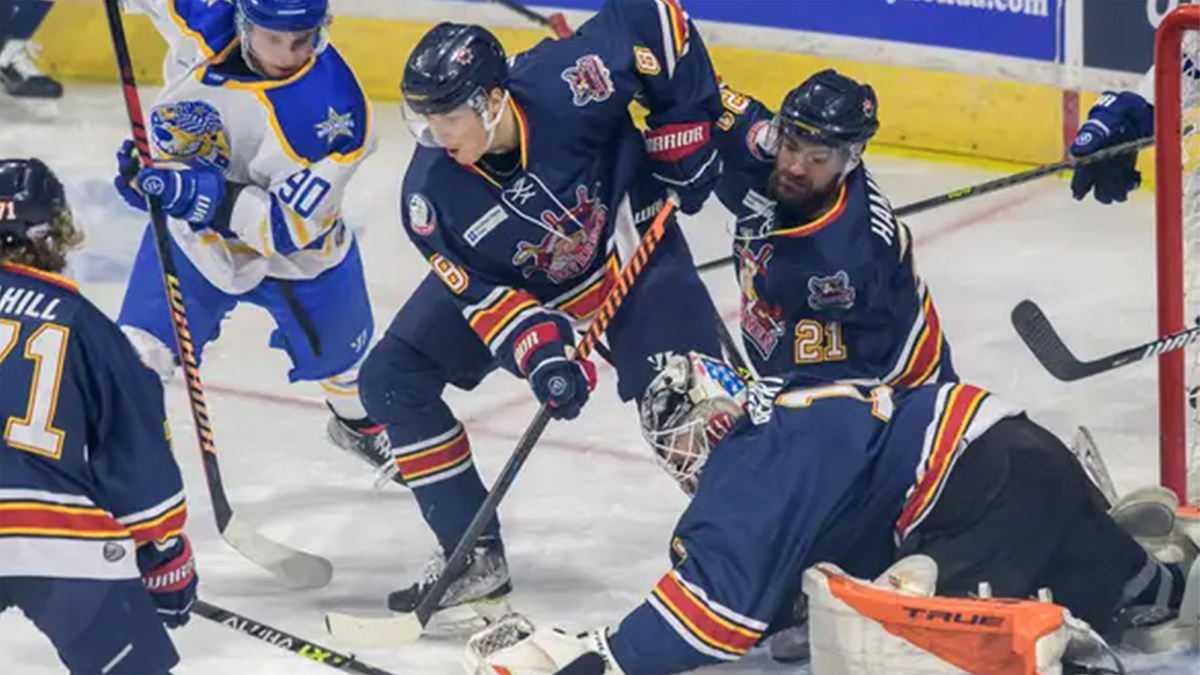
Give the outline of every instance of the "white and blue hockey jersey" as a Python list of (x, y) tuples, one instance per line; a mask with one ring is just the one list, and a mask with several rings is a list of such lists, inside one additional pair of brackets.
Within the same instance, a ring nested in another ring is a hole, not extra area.
[(352, 243), (352, 235), (340, 217), (347, 184), (374, 147), (371, 107), (354, 73), (332, 44), (318, 53), (296, 74), (284, 80), (264, 79), (246, 66), (235, 26), (233, 3), (202, 0), (127, 0), (129, 11), (148, 14), (170, 47), (163, 68), (166, 86), (151, 110), (148, 122), (153, 151), (159, 160), (199, 159), (220, 167), (230, 185), (221, 219), (209, 228), (195, 231), (183, 222), (171, 220), (170, 229), (178, 244), (212, 284), (227, 293), (241, 294), (257, 286), (263, 278), (311, 279), (341, 262)]

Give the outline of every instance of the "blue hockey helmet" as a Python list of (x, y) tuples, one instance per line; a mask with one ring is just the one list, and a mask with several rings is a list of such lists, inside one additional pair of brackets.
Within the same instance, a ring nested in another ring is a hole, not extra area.
[(242, 18), (251, 24), (270, 30), (282, 32), (301, 32), (324, 28), (330, 20), (329, 0), (237, 0), (237, 7)]
[(879, 128), (876, 94), (869, 85), (862, 84), (831, 69), (826, 69), (811, 76), (800, 85), (787, 94), (779, 111), (778, 120), (781, 133), (795, 136), (830, 146), (844, 146), (863, 145), (873, 137)]
[(62, 183), (51, 169), (38, 158), (25, 159), (0, 159), (0, 253), (23, 247), (30, 242), (37, 241), (53, 236), (63, 245), (38, 257), (36, 266), (50, 272), (59, 272), (65, 263), (65, 249), (77, 244), (82, 238), (75, 228)]
[(474, 94), (504, 85), (508, 74), (507, 58), (503, 47), (493, 34), (481, 26), (442, 22), (426, 33), (415, 47), (407, 60), (401, 84), (401, 91), (408, 106), (414, 112), (425, 115), (447, 112), (467, 102)]

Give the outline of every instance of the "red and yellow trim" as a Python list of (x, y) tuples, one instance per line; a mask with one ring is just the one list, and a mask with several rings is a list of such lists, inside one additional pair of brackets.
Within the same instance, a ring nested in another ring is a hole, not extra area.
[(925, 383), (933, 376), (941, 362), (944, 339), (939, 316), (933, 303), (931, 295), (926, 289), (922, 304), (922, 316), (917, 318), (924, 320), (924, 326), (909, 353), (904, 370), (888, 383), (897, 386), (911, 387)]
[(101, 508), (47, 504), (35, 502), (0, 502), (0, 536), (39, 536), (90, 539), (126, 539), (131, 537), (131, 531), (123, 526), (108, 512)]
[(606, 262), (603, 274), (594, 282), (583, 289), (575, 296), (559, 305), (558, 309), (579, 320), (587, 320), (592, 318), (600, 309), (615, 284), (620, 272), (618, 256), (613, 253)]
[(522, 290), (509, 290), (497, 301), (487, 308), (475, 312), (469, 319), (469, 324), (486, 345), (490, 345), (498, 333), (521, 312), (538, 304), (537, 299), (527, 292)]
[(681, 6), (677, 0), (659, 0), (666, 8), (670, 23), (670, 30), (673, 42), (671, 46), (677, 59), (682, 57), (685, 51), (689, 37), (688, 18)]
[(924, 462), (918, 473), (917, 481), (910, 490), (900, 517), (896, 524), (896, 532), (901, 538), (923, 518), (935, 501), (962, 449), (961, 442), (982, 403), (988, 397), (988, 392), (972, 385), (954, 385), (947, 395), (932, 444), (926, 450)]
[(186, 503), (182, 502), (159, 516), (145, 521), (129, 524), (128, 528), (137, 544), (154, 541), (161, 542), (181, 535), (187, 519), (187, 512)]
[(62, 275), (43, 271), (32, 267), (15, 263), (1, 263), (0, 269), (7, 272), (40, 280), (60, 287), (77, 294), (80, 294), (80, 288), (76, 283)]
[(694, 637), (706, 645), (735, 657), (745, 655), (761, 638), (762, 632), (739, 624), (719, 614), (681, 581), (676, 572), (672, 570), (662, 577), (653, 590), (653, 597)]
[(837, 220), (846, 208), (848, 200), (848, 188), (844, 182), (839, 191), (837, 199), (833, 207), (823, 215), (807, 223), (776, 230), (769, 234), (773, 237), (803, 237), (812, 236)]
[(428, 448), (422, 448), (408, 454), (396, 458), (395, 462), (403, 478), (410, 483), (413, 481), (449, 471), (463, 464), (471, 459), (469, 440), (464, 429), (460, 428), (457, 434), (448, 440)]

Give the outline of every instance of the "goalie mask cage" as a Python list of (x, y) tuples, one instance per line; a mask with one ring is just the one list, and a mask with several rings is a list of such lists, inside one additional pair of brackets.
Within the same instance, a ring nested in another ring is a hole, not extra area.
[[(1159, 330), (1162, 336), (1195, 324), (1200, 315), (1200, 52), (1200, 5), (1182, 5), (1166, 16), (1157, 31), (1155, 47), (1156, 231)], [(1183, 502), (1200, 506), (1200, 346), (1194, 345), (1159, 357), (1160, 467), (1162, 484), (1175, 492)]]

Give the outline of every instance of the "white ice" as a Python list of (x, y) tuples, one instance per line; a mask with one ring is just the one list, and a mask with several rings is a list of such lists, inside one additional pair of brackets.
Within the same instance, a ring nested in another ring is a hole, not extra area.
[[(1145, 191), (1114, 207), (1073, 202), (1065, 181), (1050, 179), (911, 217), (920, 272), (931, 285), (961, 376), (1025, 406), (1039, 420), (1066, 438), (1082, 423), (1091, 427), (1121, 490), (1157, 482), (1155, 367), (1148, 362), (1073, 384), (1061, 384), (1046, 373), (1020, 343), (1009, 322), (1009, 311), (1020, 298), (1036, 298), (1083, 356), (1108, 353), (1152, 338), (1154, 327), (1153, 199)], [(191, 497), (189, 531), (197, 553), (203, 599), (345, 652), (323, 629), (322, 613), (330, 609), (383, 613), (386, 593), (414, 581), (434, 544), (411, 495), (392, 486), (374, 491), (371, 470), (324, 440), (325, 411), (316, 386), (287, 384), (285, 356), (266, 347), (270, 318), (255, 309), (238, 309), (206, 354), (203, 369), (226, 487), (237, 512), (275, 539), (330, 558), (336, 568), (332, 585), (318, 591), (290, 592), (227, 547), (215, 532), (185, 396), (177, 382), (167, 390), (176, 448)], [(631, 408), (617, 403), (611, 370), (602, 367), (602, 383), (580, 420), (550, 426), (501, 509), (515, 589), (514, 605), (535, 620), (581, 630), (615, 622), (639, 603), (667, 566), (667, 539), (686, 502), (671, 480), (650, 462)], [(71, 85), (55, 116), (0, 99), (0, 157), (39, 155), (57, 169), (90, 240), (72, 265), (88, 296), (111, 315), (116, 313), (144, 222), (111, 188), (115, 150), (130, 132), (117, 85)], [(402, 233), (397, 220), (398, 184), (412, 147), (393, 103), (381, 103), (374, 108), (381, 147), (358, 174), (345, 201), (345, 217), (361, 238), (378, 332), (429, 269)], [(477, 463), (487, 479), (497, 473), (536, 408), (524, 382), (499, 374), (472, 393), (452, 391), (448, 398), (470, 431)], [(180, 674), (245, 673), (291, 675), (332, 671), (198, 618), (173, 635), (183, 660)], [(869, 153), (870, 166), (896, 206), (993, 177), (999, 172)], [(48, 642), (16, 611), (0, 616), (0, 651), (4, 672), (37, 675), (63, 672)], [(361, 659), (399, 675), (459, 673), (464, 639), (440, 639), (400, 649), (361, 652)], [(698, 262), (727, 254), (726, 214), (714, 201), (684, 225)], [(736, 313), (737, 293), (732, 274), (718, 271), (705, 278), (727, 320)], [(739, 664), (713, 669), (713, 673), (801, 673), (756, 653)]]

